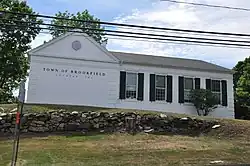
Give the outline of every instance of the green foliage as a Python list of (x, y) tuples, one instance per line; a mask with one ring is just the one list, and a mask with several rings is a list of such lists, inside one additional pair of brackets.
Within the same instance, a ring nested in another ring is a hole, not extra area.
[(237, 83), (242, 75), (243, 75), (243, 73), (245, 69), (244, 68), (248, 65), (250, 64), (250, 57), (247, 58), (246, 57), (244, 61), (239, 61), (233, 69), (235, 71), (234, 76), (234, 85), (237, 85)]
[(234, 78), (234, 83), (235, 97), (236, 103), (242, 106), (250, 106), (250, 56), (243, 61), (239, 61), (237, 64), (233, 69), (235, 71)]
[(238, 105), (240, 104), (235, 104), (235, 118), (238, 119), (250, 120), (250, 107), (242, 106)]
[[(0, 101), (1, 103), (5, 102), (9, 102), (14, 100), (12, 92), (17, 87), (21, 80), (27, 76), (27, 71), (29, 66), (28, 63), (28, 59), (26, 53), (30, 48), (30, 44), (32, 40), (36, 37), (40, 30), (32, 28), (30, 27), (38, 27), (38, 25), (42, 21), (33, 16), (18, 15), (7, 13), (1, 13), (0, 18), (0, 24), (4, 24), (0, 26), (1, 35), (0, 38), (0, 90), (1, 88), (0, 97)], [(0, 0), (0, 9), (2, 10), (16, 12), (32, 14), (36, 14), (25, 2), (21, 2), (17, 0)]]
[(0, 104), (4, 104), (17, 102), (16, 101), (16, 99), (13, 95), (11, 91), (6, 91), (2, 89), (0, 89)]
[(250, 106), (250, 62), (248, 65), (244, 67), (244, 71), (240, 78), (239, 77), (239, 81), (237, 83), (236, 93), (239, 104), (240, 102), (242, 106)]
[(209, 90), (203, 89), (196, 89), (192, 90), (190, 95), (191, 99), (191, 101), (194, 105), (196, 107), (197, 113), (199, 116), (204, 115), (202, 116), (206, 116), (217, 107), (217, 104), (218, 102), (215, 95)]
[[(96, 18), (87, 11), (89, 10), (85, 10), (82, 12), (77, 12), (76, 15), (72, 14), (67, 11), (63, 12), (59, 12), (54, 16), (61, 18), (71, 19), (78, 20), (84, 20), (82, 21), (76, 21), (59, 19), (53, 19), (50, 23), (57, 26), (50, 26), (50, 32), (53, 37), (57, 37), (60, 35), (65, 33), (70, 30), (74, 30), (79, 29), (83, 31), (85, 33), (92, 37), (99, 43), (107, 42), (107, 38), (104, 37), (105, 33), (104, 32), (104, 28), (98, 23), (90, 23), (82, 22), (85, 21), (91, 21), (100, 22), (100, 19)], [(66, 26), (73, 27), (75, 28), (59, 27), (62, 26)], [(91, 29), (98, 29), (96, 30), (89, 30)]]

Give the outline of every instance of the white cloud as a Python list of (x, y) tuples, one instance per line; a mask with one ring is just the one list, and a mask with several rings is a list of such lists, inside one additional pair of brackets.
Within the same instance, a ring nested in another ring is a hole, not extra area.
[[(215, 8), (211, 8), (165, 2), (158, 2), (153, 3), (151, 9), (134, 9), (130, 15), (122, 15), (114, 19), (115, 22), (132, 24), (174, 28), (202, 30), (207, 31), (215, 31), (239, 33), (250, 33), (250, 18), (249, 16), (250, 12), (233, 10)], [(216, 47), (177, 44), (169, 43), (161, 43), (141, 41), (136, 41), (135, 39), (129, 40), (109, 39), (108, 46), (109, 49), (122, 51), (142, 53), (168, 56), (172, 56), (201, 59), (227, 67), (232, 68), (239, 60), (243, 60), (245, 57), (250, 56), (250, 49), (243, 49)], [(194, 2), (201, 3), (239, 7), (250, 8), (250, 1), (246, 0), (245, 1), (231, 0), (189, 0), (186, 2)], [(147, 33), (156, 33), (176, 35), (184, 35), (173, 33), (147, 31)], [(138, 31), (143, 32), (137, 29), (130, 30), (123, 28), (118, 28), (117, 30), (131, 31), (135, 32)], [(233, 38), (236, 40), (241, 40), (238, 38)], [(201, 37), (200, 35), (195, 37)], [(208, 38), (208, 36), (202, 36)]]
[(52, 39), (52, 36), (49, 34), (40, 33), (35, 39), (35, 40), (32, 41), (31, 46), (32, 49), (41, 45), (45, 42), (46, 42)]

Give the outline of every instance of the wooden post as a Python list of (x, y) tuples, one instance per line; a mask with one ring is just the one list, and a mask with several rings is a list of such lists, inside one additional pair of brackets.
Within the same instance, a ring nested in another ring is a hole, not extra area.
[(126, 124), (125, 122), (127, 132), (130, 133), (135, 134), (135, 130), (136, 128), (135, 123), (136, 125), (135, 121), (136, 123), (136, 119), (131, 117), (127, 117), (129, 118), (126, 118)]

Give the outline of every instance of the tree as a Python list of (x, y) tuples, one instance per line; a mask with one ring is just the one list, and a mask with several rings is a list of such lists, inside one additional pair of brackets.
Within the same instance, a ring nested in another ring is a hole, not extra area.
[(243, 106), (249, 106), (250, 108), (250, 62), (248, 65), (244, 67), (244, 69), (243, 73), (239, 79), (237, 83), (236, 94), (238, 102)]
[(216, 98), (216, 97), (210, 90), (202, 89), (195, 89), (191, 91), (190, 95), (191, 101), (194, 105), (196, 107), (197, 113), (200, 117), (201, 115), (206, 116), (217, 107), (218, 101)]
[[(26, 77), (28, 68), (29, 67), (28, 60), (26, 53), (31, 47), (30, 46), (31, 41), (37, 36), (39, 32), (39, 28), (31, 28), (40, 26), (36, 23), (41, 23), (42, 21), (38, 19), (34, 16), (22, 15), (7, 13), (4, 12), (0, 14), (0, 34), (1, 32), (0, 41), (0, 103), (9, 102), (14, 99), (12, 91), (17, 88), (20, 81)], [(31, 14), (36, 14), (25, 2), (16, 0), (0, 0), (0, 9), (5, 11), (16, 12)]]
[(237, 104), (243, 106), (250, 106), (249, 97), (250, 99), (249, 87), (250, 85), (248, 84), (250, 81), (249, 75), (250, 71), (250, 56), (243, 61), (239, 61), (235, 67), (232, 69), (235, 71), (234, 76), (234, 83), (235, 99)]
[[(96, 18), (87, 11), (89, 10), (86, 10), (82, 12), (77, 12), (77, 14), (76, 15), (72, 14), (67, 11), (63, 12), (58, 12), (55, 16), (60, 18), (73, 19), (73, 20), (54, 19), (50, 22), (53, 26), (48, 27), (50, 28), (50, 32), (53, 37), (57, 37), (60, 35), (65, 33), (70, 30), (74, 30), (79, 29), (83, 31), (85, 33), (94, 38), (97, 42), (101, 44), (105, 42), (107, 42), (107, 38), (104, 37), (105, 33), (104, 32), (104, 28), (97, 22), (100, 22), (100, 19)], [(88, 23), (83, 21), (93, 21), (97, 23)], [(84, 20), (82, 21), (73, 21), (75, 20)], [(62, 27), (64, 26), (69, 26), (67, 27)], [(75, 28), (70, 28), (73, 27)]]

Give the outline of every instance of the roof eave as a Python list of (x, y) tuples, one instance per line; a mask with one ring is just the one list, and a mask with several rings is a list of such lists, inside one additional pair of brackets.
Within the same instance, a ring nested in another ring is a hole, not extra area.
[(234, 74), (234, 71), (229, 69), (227, 70), (229, 71), (214, 70), (209, 70), (197, 68), (196, 68), (180, 67), (168, 65), (161, 65), (149, 64), (134, 62), (129, 62), (123, 61), (123, 64), (131, 64), (135, 65), (148, 66), (157, 67), (168, 68), (179, 69), (194, 70), (200, 70), (204, 72), (213, 72), (227, 74)]

